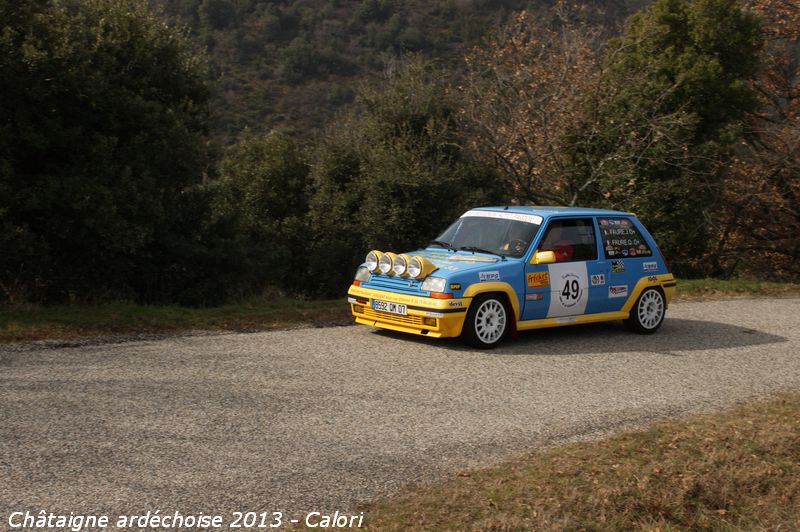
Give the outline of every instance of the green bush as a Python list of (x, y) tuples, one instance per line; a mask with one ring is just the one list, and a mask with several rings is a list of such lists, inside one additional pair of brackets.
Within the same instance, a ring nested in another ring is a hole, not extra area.
[(236, 295), (256, 293), (271, 285), (290, 290), (302, 288), (302, 276), (307, 248), (304, 222), (307, 210), (307, 186), (308, 166), (301, 151), (289, 137), (276, 131), (262, 136), (246, 131), (239, 142), (227, 149), (220, 167), (221, 178), (215, 185), (215, 223), (232, 225), (237, 248), (244, 255), (240, 278), (230, 284), (229, 291)]
[(184, 34), (167, 25), (143, 3), (135, 0), (67, 0), (59, 2), (20, 2), (0, 0), (0, 95), (0, 299), (29, 299), (41, 301), (119, 297), (133, 298), (160, 297), (160, 271), (151, 265), (172, 263), (173, 242), (195, 238), (179, 229), (184, 193), (199, 184), (208, 160), (206, 145), (206, 107), (208, 96), (203, 59), (194, 54)]

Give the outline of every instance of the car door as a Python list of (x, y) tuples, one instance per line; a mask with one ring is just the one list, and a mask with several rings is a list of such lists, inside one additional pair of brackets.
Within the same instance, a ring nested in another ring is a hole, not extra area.
[(626, 302), (640, 278), (650, 275), (655, 272), (658, 266), (653, 257), (653, 251), (633, 218), (626, 216), (599, 216), (597, 220), (602, 251), (602, 260), (607, 266), (605, 303), (597, 302), (604, 307), (600, 311), (619, 311)]
[(594, 298), (591, 292), (605, 289), (591, 283), (601, 280), (603, 273), (598, 265), (598, 242), (594, 219), (589, 217), (551, 219), (532, 257), (539, 251), (553, 251), (556, 261), (549, 264), (538, 264), (528, 263), (525, 270), (527, 284), (523, 320), (548, 318), (560, 318), (576, 316), (595, 311), (590, 303)]

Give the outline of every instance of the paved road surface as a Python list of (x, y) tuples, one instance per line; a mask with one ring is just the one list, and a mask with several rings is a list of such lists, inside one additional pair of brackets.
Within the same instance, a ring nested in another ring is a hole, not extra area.
[(647, 337), (626, 333), (618, 323), (524, 333), (519, 340), (489, 352), (469, 350), (456, 341), (436, 341), (351, 327), (189, 337), (62, 349), (0, 350), (0, 529), (10, 511), (22, 509), (115, 514), (151, 510), (193, 512), (282, 509), (294, 514), (317, 509), (345, 509), (362, 500), (393, 493), (404, 483), (435, 479), (545, 445), (601, 434), (658, 417), (716, 408), (783, 390), (800, 390), (800, 299), (764, 299), (675, 304), (659, 334)]

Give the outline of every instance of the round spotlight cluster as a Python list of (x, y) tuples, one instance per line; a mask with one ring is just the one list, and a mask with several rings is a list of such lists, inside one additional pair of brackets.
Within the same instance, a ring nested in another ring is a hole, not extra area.
[(366, 269), (373, 273), (377, 273), (422, 279), (438, 268), (426, 259), (420, 256), (411, 256), (404, 254), (399, 255), (389, 252), (384, 252), (373, 250), (368, 253), (365, 259), (365, 265)]

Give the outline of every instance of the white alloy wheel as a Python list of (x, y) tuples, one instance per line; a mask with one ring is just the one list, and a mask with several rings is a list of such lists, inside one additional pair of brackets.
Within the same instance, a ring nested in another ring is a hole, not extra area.
[(504, 305), (496, 299), (487, 299), (480, 304), (475, 315), (474, 325), (477, 338), (483, 343), (487, 345), (493, 344), (501, 339), (505, 331), (507, 319)]
[(640, 295), (625, 324), (628, 329), (641, 334), (649, 334), (654, 332), (660, 327), (663, 322), (666, 308), (664, 297), (661, 291), (655, 288), (648, 288)]
[(651, 290), (644, 293), (639, 302), (638, 309), (639, 320), (644, 328), (649, 329), (653, 329), (659, 325), (663, 317), (664, 311), (664, 303), (663, 298), (658, 290)]

